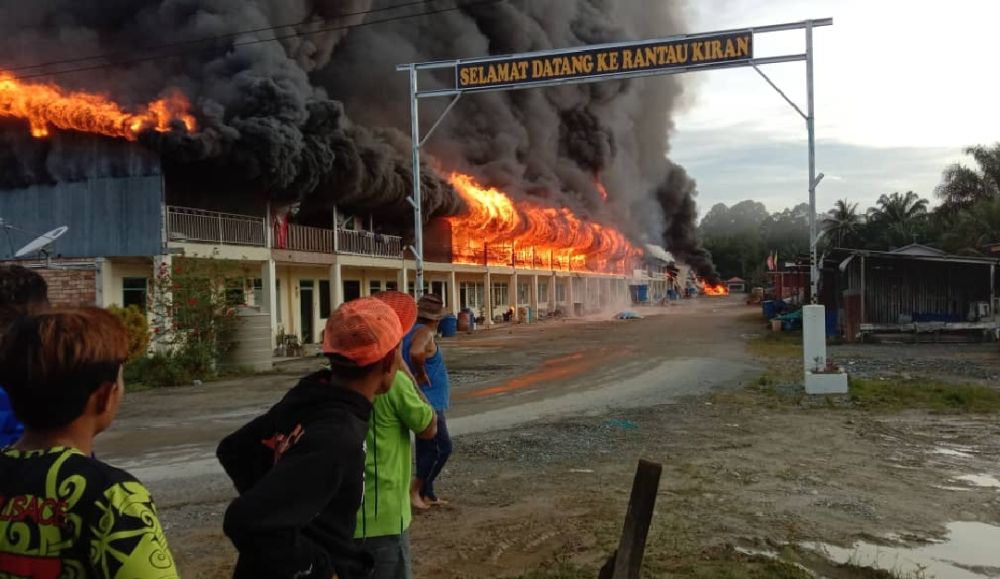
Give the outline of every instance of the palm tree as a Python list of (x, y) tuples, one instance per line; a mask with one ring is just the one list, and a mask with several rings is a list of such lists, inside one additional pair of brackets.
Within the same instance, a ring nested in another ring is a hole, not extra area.
[(863, 216), (857, 213), (858, 203), (851, 203), (845, 199), (836, 201), (834, 208), (828, 211), (822, 222), (823, 230), (836, 241), (836, 247), (845, 247), (845, 241), (849, 242), (857, 237), (860, 228), (863, 222)]
[(935, 193), (943, 199), (945, 207), (949, 209), (963, 208), (983, 200), (1000, 197), (1000, 142), (991, 146), (979, 145), (966, 148), (964, 153), (972, 157), (978, 167), (973, 168), (957, 163), (946, 168), (942, 176), (942, 183), (935, 189)]
[(882, 194), (877, 202), (877, 206), (869, 209), (868, 215), (870, 221), (885, 225), (908, 224), (927, 215), (928, 201), (921, 198), (912, 191), (908, 191), (905, 195), (895, 192), (890, 195)]

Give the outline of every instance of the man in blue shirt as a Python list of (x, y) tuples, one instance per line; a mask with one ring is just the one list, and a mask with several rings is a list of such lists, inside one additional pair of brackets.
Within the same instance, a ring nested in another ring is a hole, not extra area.
[[(39, 312), (48, 306), (46, 282), (39, 274), (21, 266), (13, 265), (11, 266), (0, 266), (0, 332), (5, 333), (7, 326), (19, 317)], [(23, 433), (23, 426), (14, 416), (7, 393), (0, 386), (0, 449), (16, 443)]]
[(442, 297), (429, 293), (419, 300), (417, 322), (403, 340), (403, 357), (428, 401), (437, 414), (437, 433), (433, 439), (416, 441), (416, 474), (411, 493), (411, 502), (414, 508), (425, 509), (429, 506), (445, 504), (437, 497), (433, 484), (441, 472), (452, 452), (452, 443), (448, 431), (444, 413), (448, 409), (450, 400), (448, 375), (442, 354), (436, 343), (435, 338), (440, 320), (445, 316)]

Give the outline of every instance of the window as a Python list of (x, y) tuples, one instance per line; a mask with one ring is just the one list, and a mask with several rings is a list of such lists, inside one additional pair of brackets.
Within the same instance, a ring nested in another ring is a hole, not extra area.
[(283, 313), (283, 303), (281, 299), (281, 286), (280, 279), (276, 279), (275, 282), (276, 311), (275, 314), (277, 323), (281, 324), (283, 320), (282, 311)]
[(146, 278), (123, 278), (122, 306), (126, 308), (130, 306), (134, 305), (146, 312), (147, 304), (148, 282)]
[(549, 293), (549, 288), (547, 280), (539, 280), (538, 285), (538, 300), (542, 302), (546, 302), (550, 300)]
[(328, 319), (330, 315), (331, 305), (331, 286), (329, 280), (321, 280), (319, 284), (319, 289), (320, 293), (319, 297), (320, 309), (320, 319)]
[(227, 305), (232, 306), (242, 305), (246, 303), (246, 293), (243, 279), (235, 279), (231, 278), (225, 280), (225, 297)]
[(467, 308), (477, 312), (481, 309), (484, 304), (484, 285), (480, 283), (460, 282), (460, 304), (463, 309)]
[(369, 295), (373, 295), (378, 293), (382, 291), (382, 280), (370, 280)]
[(567, 288), (566, 281), (565, 280), (561, 281), (556, 281), (556, 300), (559, 302), (563, 302), (567, 301)]
[(361, 280), (345, 280), (343, 283), (343, 298), (345, 302), (347, 302), (361, 298)]
[(517, 292), (517, 302), (519, 305), (524, 304), (528, 304), (530, 295), (529, 290), (529, 283), (518, 283)]
[(447, 301), (447, 286), (446, 282), (435, 281), (431, 283), (431, 293), (441, 296), (443, 300)]
[(268, 306), (264, 304), (263, 281), (261, 278), (254, 278), (252, 282), (252, 286), (253, 304), (258, 307), (265, 308)]
[[(416, 294), (414, 294), (415, 286), (415, 282), (411, 281), (408, 285), (408, 293), (412, 296)], [(430, 287), (429, 283), (425, 280), (424, 285), (424, 294), (430, 293)]]
[(506, 310), (509, 306), (508, 291), (508, 283), (493, 283), (491, 304), (494, 309), (498, 308), (502, 308)]
[(398, 287), (398, 283), (395, 281), (387, 281), (385, 285), (385, 290), (388, 291), (397, 291)]

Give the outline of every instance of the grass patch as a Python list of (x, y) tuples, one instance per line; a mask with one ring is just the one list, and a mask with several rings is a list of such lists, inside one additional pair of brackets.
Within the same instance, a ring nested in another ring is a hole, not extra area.
[(770, 332), (751, 338), (747, 344), (748, 352), (756, 357), (773, 358), (797, 358), (801, 359), (803, 355), (802, 336), (800, 332)]
[(978, 385), (959, 385), (921, 379), (890, 379), (886, 380), (850, 379), (850, 397), (858, 408), (876, 411), (896, 411), (908, 409), (924, 409), (942, 413), (1000, 413), (1000, 390)]

